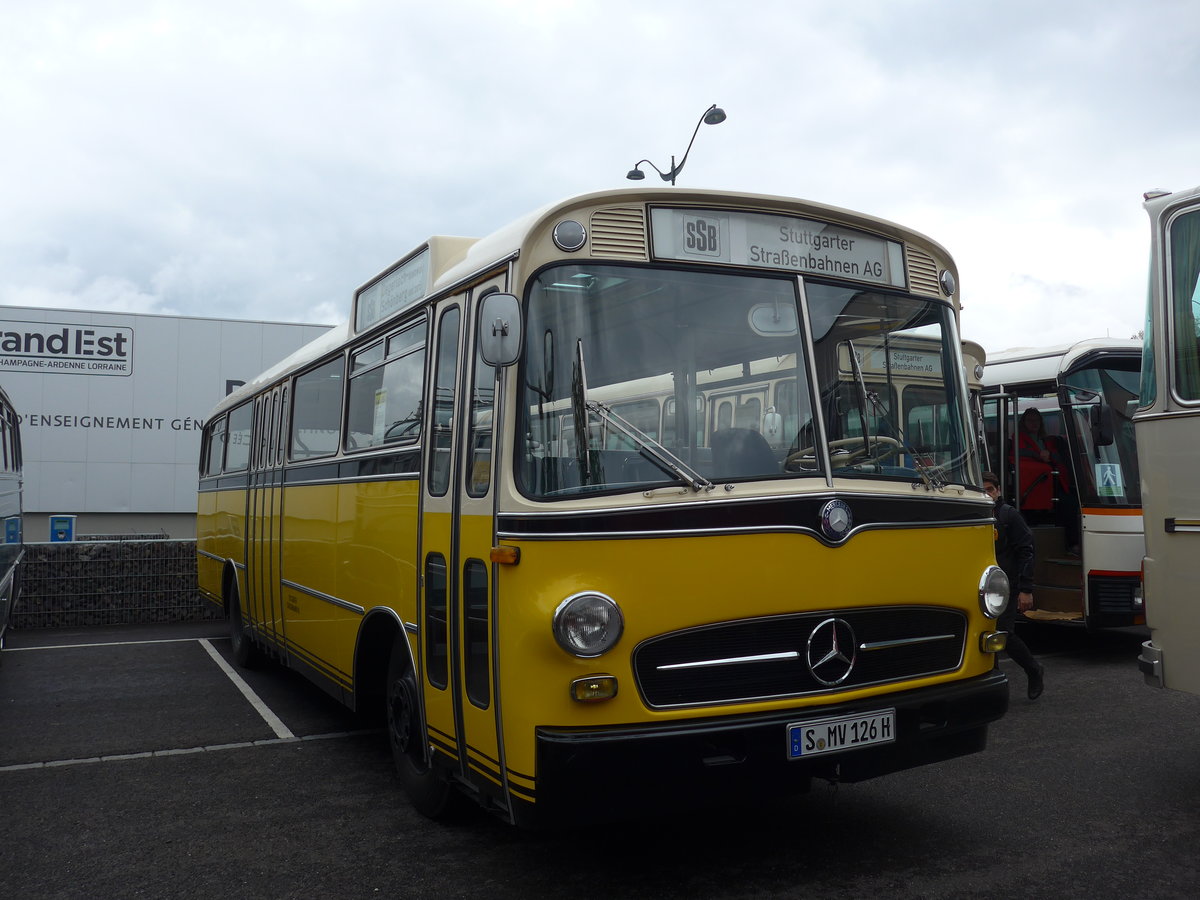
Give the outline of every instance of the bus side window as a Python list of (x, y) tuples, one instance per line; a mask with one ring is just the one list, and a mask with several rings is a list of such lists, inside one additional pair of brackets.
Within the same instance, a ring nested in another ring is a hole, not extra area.
[(293, 400), (291, 439), (291, 459), (298, 460), (331, 455), (337, 451), (341, 432), (342, 387), (344, 380), (344, 358), (340, 357), (296, 377)]
[(224, 471), (229, 472), (245, 471), (248, 467), (250, 451), (251, 428), (253, 420), (253, 406), (251, 402), (246, 402), (229, 413)]
[(716, 415), (715, 419), (716, 425), (714, 430), (724, 430), (732, 427), (733, 421), (733, 405), (731, 401), (725, 400), (718, 403)]
[(206, 430), (205, 451), (204, 455), (205, 461), (204, 475), (217, 475), (222, 471), (226, 433), (226, 421), (223, 416), (214, 422), (209, 424)]
[(457, 372), (460, 310), (453, 306), (442, 315), (439, 328), (431, 428), (431, 445), (429, 458), (428, 487), (429, 493), (434, 496), (445, 495), (449, 487), (452, 457), (453, 437), (453, 421), (455, 405), (455, 380)]
[(490, 488), (493, 433), (496, 369), (486, 364), (478, 353), (475, 362), (475, 375), (470, 397), (471, 409), (469, 422), (470, 434), (469, 438), (470, 456), (467, 468), (467, 491), (470, 496), (477, 497), (485, 496)]
[(735, 427), (750, 429), (756, 431), (760, 430), (762, 418), (761, 404), (759, 398), (749, 398), (748, 400), (738, 403), (735, 415)]

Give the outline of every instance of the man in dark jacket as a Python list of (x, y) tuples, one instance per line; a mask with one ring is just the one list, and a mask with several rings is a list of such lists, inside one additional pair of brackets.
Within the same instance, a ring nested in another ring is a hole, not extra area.
[(1034, 541), (1032, 533), (1020, 513), (1004, 501), (999, 492), (999, 481), (994, 473), (986, 472), (982, 475), (984, 490), (995, 502), (995, 552), (998, 566), (1007, 574), (1010, 584), (1009, 602), (998, 620), (998, 627), (1008, 633), (1006, 648), (1010, 657), (1020, 665), (1028, 677), (1028, 698), (1034, 700), (1042, 694), (1044, 669), (1036, 660), (1026, 644), (1015, 632), (1015, 619), (1018, 610), (1023, 612), (1033, 607), (1032, 583), (1034, 564)]

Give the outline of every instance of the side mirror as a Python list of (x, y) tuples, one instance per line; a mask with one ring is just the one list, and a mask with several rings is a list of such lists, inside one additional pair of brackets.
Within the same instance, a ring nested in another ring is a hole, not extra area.
[(1114, 443), (1112, 409), (1102, 401), (1100, 403), (1090, 408), (1090, 420), (1093, 441), (1096, 446), (1108, 446)]
[(481, 357), (489, 366), (506, 367), (516, 362), (521, 352), (522, 340), (521, 312), (518, 298), (512, 294), (492, 293), (484, 297), (479, 314), (478, 344)]

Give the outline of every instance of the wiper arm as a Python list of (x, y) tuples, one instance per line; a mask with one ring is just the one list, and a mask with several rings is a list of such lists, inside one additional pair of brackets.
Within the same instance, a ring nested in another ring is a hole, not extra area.
[[(877, 417), (882, 419), (894, 432), (912, 461), (927, 489), (943, 490), (946, 484), (933, 468), (923, 463), (907, 439), (902, 428), (892, 421), (877, 392), (867, 390), (855, 349), (852, 341), (846, 341), (849, 345), (851, 363), (860, 394), (860, 417), (864, 434), (864, 441), (868, 441), (868, 434), (865, 411), (866, 402), (870, 402)], [(870, 444), (866, 443), (867, 454), (870, 454)]]
[(866, 407), (868, 400), (868, 394), (853, 340), (847, 340), (851, 364), (859, 394), (859, 402), (858, 407), (861, 430), (863, 434), (865, 455), (870, 453), (870, 436), (866, 411)]
[(588, 411), (596, 413), (604, 422), (612, 426), (635, 444), (639, 453), (667, 474), (671, 475), (682, 483), (691, 487), (694, 492), (713, 489), (713, 483), (697, 472), (681, 459), (653, 438), (619, 415), (606, 405), (597, 401), (587, 400), (584, 405)]

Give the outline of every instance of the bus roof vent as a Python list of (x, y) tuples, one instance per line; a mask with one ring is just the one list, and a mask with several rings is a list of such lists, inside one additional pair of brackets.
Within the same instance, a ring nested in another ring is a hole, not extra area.
[(598, 210), (591, 216), (591, 254), (596, 257), (648, 259), (645, 213), (642, 206), (615, 207)]
[(910, 292), (922, 294), (941, 296), (938, 274), (937, 262), (928, 254), (909, 246), (907, 250), (907, 272)]

